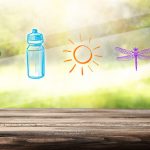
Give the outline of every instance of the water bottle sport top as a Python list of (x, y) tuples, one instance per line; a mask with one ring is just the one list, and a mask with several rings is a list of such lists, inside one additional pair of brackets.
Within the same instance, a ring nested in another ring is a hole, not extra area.
[(32, 29), (32, 33), (29, 33), (27, 36), (27, 40), (28, 44), (32, 44), (43, 43), (44, 42), (43, 37), (43, 36), (40, 32), (39, 34), (37, 29)]
[(44, 42), (43, 37), (43, 36), (40, 32), (39, 34), (37, 29), (32, 29), (32, 33), (29, 33), (27, 36), (27, 40), (28, 46), (26, 51), (27, 67), (27, 71), (28, 77), (34, 79), (38, 79), (44, 77), (45, 73), (45, 52), (44, 48), (42, 44)]

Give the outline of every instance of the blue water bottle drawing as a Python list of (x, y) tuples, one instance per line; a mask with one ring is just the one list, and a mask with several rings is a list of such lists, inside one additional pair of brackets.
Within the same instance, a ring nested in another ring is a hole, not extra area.
[(27, 67), (27, 71), (28, 77), (34, 79), (38, 79), (44, 77), (45, 73), (45, 52), (44, 48), (42, 44), (44, 42), (43, 37), (43, 36), (40, 32), (39, 34), (37, 29), (32, 29), (32, 33), (28, 34), (27, 37), (28, 46), (26, 52)]

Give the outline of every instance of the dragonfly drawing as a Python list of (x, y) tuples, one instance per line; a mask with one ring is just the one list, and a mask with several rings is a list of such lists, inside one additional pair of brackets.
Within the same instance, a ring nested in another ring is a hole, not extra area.
[(125, 54), (125, 56), (121, 56), (117, 57), (117, 60), (130, 60), (134, 59), (135, 65), (136, 72), (138, 68), (138, 59), (145, 60), (149, 60), (150, 58), (150, 48), (138, 51), (140, 50), (137, 48), (133, 48), (132, 52), (131, 50), (127, 50), (119, 47), (116, 47), (116, 49), (117, 51), (123, 53), (121, 54)]

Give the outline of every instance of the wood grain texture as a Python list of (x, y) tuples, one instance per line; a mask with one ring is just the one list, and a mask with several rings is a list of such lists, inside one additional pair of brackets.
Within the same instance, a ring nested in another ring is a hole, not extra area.
[(18, 150), (56, 150), (60, 149), (65, 150), (78, 150), (82, 149), (86, 150), (99, 149), (105, 150), (114, 149), (123, 150), (127, 149), (144, 150), (150, 150), (150, 110), (118, 110), (92, 109), (0, 109), (0, 149), (5, 150), (13, 149)]

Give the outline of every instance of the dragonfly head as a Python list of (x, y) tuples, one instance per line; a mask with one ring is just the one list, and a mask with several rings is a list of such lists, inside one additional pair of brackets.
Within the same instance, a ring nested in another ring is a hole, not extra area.
[(132, 50), (137, 51), (138, 51), (138, 48), (135, 48)]

